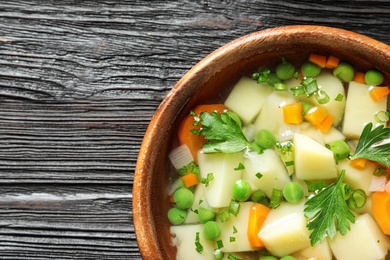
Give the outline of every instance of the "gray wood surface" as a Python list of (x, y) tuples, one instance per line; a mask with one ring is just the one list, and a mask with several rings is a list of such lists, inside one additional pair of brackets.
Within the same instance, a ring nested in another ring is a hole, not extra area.
[(131, 206), (133, 174), (140, 144), (149, 121), (162, 99), (183, 74), (207, 54), (230, 41), (251, 32), (277, 26), (295, 24), (313, 24), (333, 26), (358, 32), (390, 44), (390, 1), (379, 1), (285, 1), (274, 0), (260, 1), (218, 1), (214, 0), (180, 1), (46, 0), (14, 0), (0, 2), (0, 259), (141, 259), (138, 249), (132, 224), (132, 210)]

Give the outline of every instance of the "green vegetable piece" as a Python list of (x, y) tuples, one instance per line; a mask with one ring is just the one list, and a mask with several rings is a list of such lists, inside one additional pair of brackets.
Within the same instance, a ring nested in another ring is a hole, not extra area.
[(315, 93), (319, 90), (317, 82), (313, 77), (306, 77), (301, 83), (304, 88), (306, 96), (309, 97)]
[(265, 193), (261, 190), (259, 189), (252, 194), (251, 199), (254, 202), (265, 205), (265, 206), (269, 206), (269, 200)]
[(331, 151), (333, 152), (336, 162), (336, 163), (340, 160), (347, 158), (349, 158), (348, 157), (350, 153), (350, 148), (347, 143), (343, 140), (337, 140), (332, 142), (331, 142), (329, 146)]
[(384, 77), (382, 73), (376, 70), (368, 70), (365, 74), (365, 81), (367, 85), (370, 85), (377, 86), (383, 83)]
[(276, 139), (272, 132), (270, 130), (266, 129), (260, 129), (257, 133), (255, 137), (255, 141), (258, 145), (264, 149), (272, 148), (276, 143)]
[(364, 158), (369, 160), (378, 162), (388, 167), (390, 166), (390, 160), (387, 158), (390, 158), (390, 142), (386, 142), (390, 134), (390, 128), (385, 128), (382, 124), (371, 131), (372, 127), (372, 123), (370, 121), (364, 128), (361, 135), (354, 153), (351, 157), (351, 160), (358, 158)]
[(216, 213), (211, 209), (207, 209), (203, 207), (199, 207), (198, 210), (198, 218), (201, 224), (202, 223), (206, 223), (208, 221), (215, 219), (215, 217)]
[(291, 256), (284, 256), (279, 259), (281, 260), (297, 260), (295, 257)]
[(291, 78), (294, 76), (295, 70), (294, 66), (289, 62), (286, 62), (284, 59), (276, 68), (276, 75), (279, 79), (284, 80), (286, 80)]
[(194, 195), (192, 191), (186, 188), (179, 188), (174, 194), (174, 200), (175, 204), (178, 209), (187, 209), (191, 207), (194, 201)]
[(232, 215), (237, 216), (240, 210), (240, 204), (239, 202), (235, 200), (231, 200), (230, 204), (229, 205), (229, 213), (234, 214)]
[(344, 198), (342, 183), (346, 171), (342, 171), (336, 181), (313, 196), (308, 199), (305, 204), (304, 215), (308, 218), (308, 222), (307, 226), (310, 231), (311, 229), (310, 240), (312, 246), (322, 242), (327, 237), (332, 240), (338, 230), (342, 236), (350, 229), (350, 223), (355, 223), (355, 215), (350, 210)]
[(206, 153), (214, 153), (218, 152), (229, 153), (235, 153), (241, 151), (250, 146), (250, 142), (247, 140), (240, 127), (228, 114), (224, 112), (219, 115), (215, 111), (210, 114), (206, 112), (200, 112), (200, 122), (202, 125), (202, 129), (200, 130), (200, 134), (204, 135), (205, 139), (208, 140), (203, 146), (203, 151)]
[(245, 201), (250, 197), (251, 193), (251, 186), (249, 182), (241, 179), (235, 182), (232, 187), (232, 193), (233, 199), (234, 199), (238, 201)]
[(234, 112), (230, 111), (225, 112), (238, 124), (241, 129), (242, 126), (242, 122), (238, 115)]
[(290, 141), (288, 141), (284, 143), (277, 142), (276, 145), (277, 150), (280, 157), (283, 162), (284, 163), (289, 174), (290, 175), (291, 175), (295, 172), (294, 153), (294, 146), (292, 142)]
[(298, 203), (303, 197), (303, 190), (301, 186), (298, 183), (294, 182), (290, 182), (286, 184), (283, 189), (283, 195), (287, 202), (294, 203)]
[(304, 116), (306, 113), (307, 115), (307, 112), (314, 106), (310, 103), (305, 101), (302, 101), (303, 111)]
[(352, 195), (348, 198), (347, 203), (349, 208), (352, 209), (357, 209), (361, 208), (365, 205), (367, 198), (366, 194), (363, 189), (359, 189), (354, 191), (353, 191)]
[(270, 203), (269, 207), (270, 206), (272, 208), (276, 208), (280, 206), (280, 203), (283, 197), (283, 193), (282, 190), (274, 188), (273, 187)]
[(345, 82), (349, 82), (353, 79), (354, 75), (354, 69), (350, 64), (341, 62), (333, 71), (333, 75), (340, 79), (341, 81)]
[(182, 209), (179, 209), (175, 207), (173, 208), (171, 208), (168, 212), (168, 219), (172, 225), (179, 225), (183, 223), (184, 222), (187, 215), (187, 211)]
[(196, 250), (200, 255), (203, 252), (204, 248), (202, 244), (200, 242), (200, 233), (198, 232), (196, 232), (195, 241)]
[(222, 250), (218, 248), (219, 249), (215, 249), (213, 255), (214, 253), (214, 260), (222, 260), (224, 255), (224, 254)]
[(219, 237), (221, 233), (221, 230), (217, 222), (213, 221), (209, 221), (205, 223), (203, 227), (203, 235), (206, 240), (210, 240), (212, 241)]
[(315, 77), (321, 72), (321, 68), (317, 65), (311, 62), (307, 61), (302, 64), (301, 69), (302, 74), (307, 77)]
[(229, 210), (224, 210), (218, 214), (218, 219), (222, 222), (228, 221), (230, 219), (230, 215)]
[(276, 257), (272, 256), (262, 256), (258, 259), (261, 260), (278, 260)]
[(325, 104), (329, 102), (330, 100), (330, 98), (328, 94), (324, 91), (320, 89), (318, 91), (314, 93), (314, 95), (319, 104)]

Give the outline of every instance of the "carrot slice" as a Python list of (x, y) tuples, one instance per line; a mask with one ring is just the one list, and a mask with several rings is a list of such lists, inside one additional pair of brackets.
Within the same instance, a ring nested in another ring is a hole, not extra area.
[(317, 65), (322, 68), (325, 68), (327, 59), (326, 56), (312, 53), (311, 55), (310, 53), (308, 60), (313, 63)]
[(352, 80), (353, 81), (354, 81), (358, 83), (365, 84), (365, 74), (361, 72), (355, 71), (354, 76)]
[[(192, 115), (187, 115), (182, 121), (179, 127), (178, 132), (178, 137), (181, 144), (186, 144), (188, 147), (193, 157), (195, 162), (197, 162), (197, 154), (198, 152), (206, 141), (203, 136), (199, 136), (191, 133), (191, 129), (200, 130), (201, 126), (200, 124), (194, 126), (194, 119)], [(227, 107), (223, 104), (202, 104), (204, 105), (199, 105), (193, 110), (198, 117), (201, 112), (206, 112), (211, 113), (213, 110), (219, 113), (227, 110)]]
[(313, 125), (317, 127), (323, 122), (328, 115), (327, 111), (322, 107), (318, 106), (314, 106), (308, 111), (304, 117), (305, 119)]
[(303, 120), (302, 112), (303, 110), (302, 102), (296, 102), (298, 103), (289, 104), (282, 107), (283, 111), (284, 122), (287, 124), (300, 124)]
[(260, 247), (264, 247), (263, 243), (258, 236), (259, 231), (265, 220), (270, 211), (270, 208), (258, 203), (254, 203), (252, 207), (250, 208), (249, 213), (248, 225), (247, 234), (249, 242), (251, 246), (259, 248)]
[(318, 127), (319, 130), (323, 133), (327, 133), (333, 124), (334, 120), (334, 116), (329, 114), (330, 115), (327, 115), (325, 119), (322, 121)]
[(382, 192), (373, 192), (372, 195), (372, 213), (374, 218), (382, 230), (384, 234), (390, 235), (390, 195), (388, 192), (384, 191)]
[(358, 158), (351, 160), (349, 163), (350, 166), (356, 169), (363, 169), (365, 166), (367, 162), (367, 159), (363, 158)]
[(189, 173), (181, 177), (182, 181), (186, 188), (194, 186), (198, 184), (199, 183), (198, 176), (194, 173)]
[(371, 98), (375, 101), (377, 101), (389, 95), (390, 91), (389, 87), (385, 86), (381, 86), (383, 87), (373, 87), (369, 92)]
[(330, 55), (326, 60), (326, 62), (325, 67), (329, 69), (333, 69), (337, 67), (339, 64), (339, 58), (332, 55)]

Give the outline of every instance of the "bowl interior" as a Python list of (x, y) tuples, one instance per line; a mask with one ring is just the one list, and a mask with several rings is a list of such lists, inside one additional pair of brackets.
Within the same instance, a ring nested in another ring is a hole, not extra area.
[(172, 245), (169, 230), (170, 225), (166, 216), (167, 212), (171, 206), (168, 197), (168, 187), (174, 172), (168, 158), (168, 153), (176, 143), (175, 133), (181, 120), (195, 105), (203, 103), (222, 102), (236, 81), (243, 75), (250, 75), (260, 66), (272, 67), (284, 57), (289, 61), (297, 65), (305, 61), (310, 53), (317, 53), (332, 54), (349, 63), (359, 70), (364, 71), (375, 68), (383, 72), (386, 78), (390, 79), (390, 47), (371, 38), (351, 32), (339, 29), (319, 26), (287, 26), (256, 32), (229, 43), (209, 55), (190, 70), (173, 88), (161, 104), (151, 122), (145, 135), (140, 151), (136, 167), (133, 191), (133, 203), (134, 221), (138, 244), (142, 255), (144, 259), (175, 259), (175, 249)]

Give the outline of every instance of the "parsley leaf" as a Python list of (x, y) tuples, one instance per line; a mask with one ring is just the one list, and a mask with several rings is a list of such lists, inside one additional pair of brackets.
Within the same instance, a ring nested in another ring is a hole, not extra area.
[(205, 139), (209, 141), (203, 145), (203, 151), (206, 153), (214, 153), (218, 152), (229, 153), (234, 153), (239, 152), (245, 149), (250, 146), (250, 142), (246, 138), (243, 133), (240, 127), (227, 113), (223, 112), (218, 115), (217, 111), (210, 114), (206, 112), (201, 112), (199, 116), (202, 127), (200, 131), (200, 134), (204, 135)]
[(356, 148), (355, 152), (350, 159), (363, 158), (373, 161), (378, 162), (389, 167), (390, 165), (390, 143), (389, 139), (390, 132), (390, 128), (385, 128), (382, 124), (371, 131), (372, 127), (372, 123), (368, 123), (364, 128)]
[(327, 235), (331, 240), (335, 235), (338, 230), (343, 235), (350, 230), (350, 222), (355, 223), (355, 216), (350, 210), (344, 198), (342, 185), (345, 172), (343, 170), (336, 181), (312, 197), (309, 197), (305, 204), (304, 214), (309, 220), (307, 225), (308, 229), (312, 231), (310, 235), (310, 241), (312, 246), (322, 242)]

